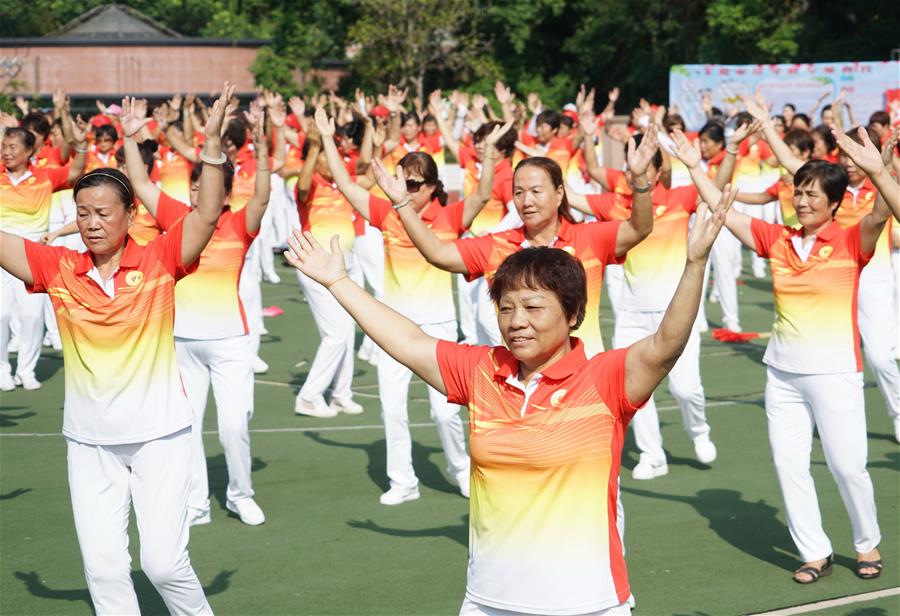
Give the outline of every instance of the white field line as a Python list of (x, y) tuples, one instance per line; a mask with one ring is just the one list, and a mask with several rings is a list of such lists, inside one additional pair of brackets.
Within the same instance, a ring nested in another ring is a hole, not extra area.
[(751, 616), (790, 616), (849, 605), (881, 598), (900, 595), (900, 587), (847, 596), (841, 598), (804, 604), (756, 614)]

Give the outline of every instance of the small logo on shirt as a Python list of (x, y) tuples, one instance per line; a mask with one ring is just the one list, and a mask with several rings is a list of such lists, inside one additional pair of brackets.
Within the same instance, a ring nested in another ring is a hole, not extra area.
[(143, 272), (136, 270), (129, 272), (126, 276), (126, 283), (130, 286), (136, 286), (140, 284), (143, 280)]
[(566, 395), (567, 391), (566, 389), (560, 389), (553, 393), (550, 398), (550, 402), (551, 406), (556, 407), (561, 406), (562, 402), (562, 398)]
[(818, 253), (818, 256), (824, 259), (826, 259), (832, 254), (833, 250), (833, 246), (828, 246), (826, 245), (821, 248)]
[(657, 207), (655, 211), (655, 215), (658, 217), (662, 216), (665, 212), (667, 208), (665, 205), (661, 205)]
[(571, 246), (566, 246), (562, 248), (562, 250), (573, 256), (575, 255), (575, 248)]

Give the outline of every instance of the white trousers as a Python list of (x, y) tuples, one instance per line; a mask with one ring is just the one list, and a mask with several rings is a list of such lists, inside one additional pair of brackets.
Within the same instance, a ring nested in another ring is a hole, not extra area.
[(892, 420), (900, 419), (900, 374), (896, 359), (897, 351), (898, 307), (894, 300), (895, 293), (894, 282), (888, 273), (866, 268), (861, 271), (858, 294), (858, 322), (866, 361), (875, 376), (879, 388), (885, 400), (888, 414)]
[(475, 283), (467, 281), (461, 273), (454, 276), (456, 282), (458, 310), (458, 324), (463, 337), (463, 343), (473, 345), (478, 343), (475, 307), (473, 305), (472, 291), (471, 287)]
[[(362, 279), (358, 281), (361, 286), (365, 280), (371, 288), (376, 299), (383, 300), (384, 270), (384, 250), (383, 237), (380, 230), (366, 222), (364, 235), (356, 237), (354, 244), (354, 254), (358, 267), (359, 275)], [(363, 340), (361, 347), (370, 358), (377, 358), (381, 351), (367, 334)]]
[[(507, 610), (486, 606), (473, 602), (465, 597), (459, 613), (460, 616), (530, 616), (526, 613)], [(578, 616), (630, 616), (632, 612), (631, 605), (627, 602), (622, 604), (601, 610), (577, 615)]]
[[(502, 339), (499, 329), (496, 310), (489, 294), (489, 284), (483, 276), (468, 283), (462, 275), (458, 275), (457, 281), (460, 310), (460, 326), (463, 332), (465, 343), (493, 346), (498, 346), (502, 344)], [(467, 331), (462, 325), (464, 311), (469, 321), (471, 331)]]
[(898, 310), (898, 321), (896, 326), (897, 334), (895, 337), (895, 359), (900, 360), (900, 248), (894, 248), (892, 251), (892, 261), (894, 277), (895, 299), (895, 305)]
[[(305, 381), (299, 393), (300, 398), (311, 400), (323, 395), (327, 388), (332, 385), (332, 399), (348, 400), (352, 398), (351, 388), (354, 366), (355, 323), (352, 318), (327, 289), (298, 270), (297, 277), (301, 288), (307, 300), (320, 336), (321, 340)], [(354, 261), (351, 254), (344, 254), (349, 271), (354, 269)]]
[[(695, 325), (683, 353), (668, 376), (668, 388), (681, 410), (683, 426), (689, 437), (693, 439), (711, 432), (705, 412), (705, 396), (699, 370), (700, 348), (700, 337)], [(652, 395), (646, 405), (636, 413), (631, 421), (638, 450), (658, 464), (666, 460), (655, 401)], [(637, 312), (620, 309), (615, 324), (615, 340), (617, 348), (624, 348), (643, 338), (656, 332), (665, 313), (661, 311), (655, 312)]]
[(76, 531), (84, 564), (85, 578), (97, 614), (139, 614), (140, 610), (130, 574), (131, 560), (128, 548), (128, 529), (130, 508), (133, 501), (140, 540), (140, 566), (173, 614), (213, 614), (199, 581), (191, 565), (188, 552), (189, 528), (186, 512), (189, 479), (188, 470), (191, 453), (190, 427), (168, 436), (143, 443), (105, 446), (90, 445), (67, 439), (68, 475)]
[[(607, 294), (613, 313), (614, 318), (617, 316), (624, 286), (624, 265), (610, 264), (604, 268), (604, 278), (606, 285)], [(613, 345), (615, 348), (615, 343), (613, 340)]]
[(18, 355), (16, 374), (25, 377), (33, 377), (40, 354), (44, 331), (44, 306), (48, 298), (44, 293), (30, 294), (26, 291), (24, 283), (5, 270), (0, 269), (0, 373), (11, 374), (8, 347), (12, 318), (15, 313), (20, 323)]
[(739, 312), (737, 294), (737, 275), (740, 271), (740, 241), (726, 229), (723, 229), (714, 243), (704, 279), (703, 297), (706, 297), (706, 286), (708, 282), (711, 264), (713, 281), (718, 295), (723, 317), (723, 326), (736, 331), (740, 330)]
[[(412, 442), (409, 428), (408, 405), (408, 392), (412, 371), (385, 353), (380, 356), (377, 368), (379, 392), (387, 446), (387, 472), (391, 487), (412, 488), (419, 484), (412, 463)], [(431, 419), (435, 423), (447, 462), (447, 472), (454, 481), (469, 474), (470, 461), (466, 450), (465, 437), (458, 405), (448, 403), (445, 395), (428, 386)], [(442, 323), (422, 325), (422, 329), (426, 334), (441, 339), (455, 341), (457, 333), (455, 320)]]
[(823, 528), (814, 482), (809, 470), (814, 428), (818, 430), (827, 465), (835, 481), (850, 518), (855, 550), (865, 554), (878, 546), (881, 536), (877, 520), (873, 486), (866, 468), (867, 456), (867, 436), (862, 372), (807, 375), (791, 373), (768, 367), (765, 399), (769, 437), (776, 471), (784, 501), (790, 534), (804, 563), (824, 559), (833, 552), (831, 543)]
[(238, 290), (240, 299), (243, 306), (247, 322), (249, 335), (247, 339), (251, 361), (258, 356), (264, 323), (262, 314), (261, 267), (256, 255), (259, 248), (259, 243), (254, 241), (245, 257), (244, 264), (239, 280)]
[(210, 510), (207, 467), (202, 433), (209, 388), (211, 384), (216, 405), (219, 441), (223, 448), (228, 474), (227, 499), (232, 502), (253, 497), (249, 427), (249, 421), (253, 413), (253, 387), (252, 358), (247, 352), (247, 336), (236, 336), (215, 340), (196, 340), (175, 338), (176, 355), (185, 389), (194, 414), (192, 437), (191, 484), (188, 504), (194, 515), (208, 514)]

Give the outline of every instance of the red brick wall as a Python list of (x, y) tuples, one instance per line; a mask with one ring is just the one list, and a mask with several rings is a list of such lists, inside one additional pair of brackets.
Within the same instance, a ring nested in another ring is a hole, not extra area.
[(190, 91), (202, 93), (219, 91), (224, 80), (228, 80), (237, 86), (237, 92), (253, 92), (254, 80), (249, 68), (256, 56), (256, 49), (226, 47), (132, 46), (98, 47), (44, 47), (16, 48), (0, 47), (0, 56), (10, 60), (14, 52), (24, 59), (23, 69), (12, 79), (25, 82), (27, 94), (33, 92), (47, 95), (60, 86), (70, 94), (125, 95), (148, 95)]

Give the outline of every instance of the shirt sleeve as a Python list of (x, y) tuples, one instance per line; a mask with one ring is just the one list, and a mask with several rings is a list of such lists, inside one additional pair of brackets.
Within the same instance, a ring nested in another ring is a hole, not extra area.
[(466, 230), (464, 222), (465, 201), (458, 201), (444, 207), (444, 211), (451, 228), (457, 235), (462, 235)]
[(68, 176), (71, 163), (64, 166), (47, 168), (46, 171), (48, 179), (50, 179), (54, 192), (68, 188), (70, 185), (68, 181)]
[(646, 404), (647, 400), (632, 401), (628, 399), (626, 392), (626, 376), (625, 369), (627, 354), (630, 347), (599, 353), (589, 360), (595, 386), (601, 398), (615, 416), (626, 422), (630, 421), (636, 412)]
[(370, 194), (369, 203), (369, 224), (383, 231), (385, 221), (389, 214), (394, 211), (390, 202)]
[(159, 260), (176, 281), (196, 271), (200, 261), (199, 257), (192, 263), (187, 265), (182, 262), (182, 239), (184, 216), (164, 234), (159, 236), (148, 244), (147, 248), (155, 251)]
[(751, 233), (754, 240), (755, 249), (758, 255), (765, 258), (770, 256), (772, 246), (780, 239), (784, 237), (785, 227), (760, 220), (761, 219), (751, 218)]
[(774, 183), (766, 189), (766, 193), (774, 198), (778, 198), (780, 187), (781, 181), (779, 180)]
[(669, 190), (667, 197), (670, 206), (678, 205), (679, 203), (688, 213), (692, 213), (696, 212), (699, 195), (697, 188), (692, 183), (691, 185), (678, 187)]
[[(847, 237), (847, 245), (849, 250), (861, 268), (870, 262), (875, 253), (875, 247), (870, 254), (863, 254), (861, 244), (861, 232), (860, 222), (846, 229)], [(836, 221), (831, 224), (838, 224)]]
[(162, 229), (167, 231), (191, 211), (191, 207), (175, 199), (164, 192), (160, 192), (156, 210), (156, 217), (157, 222)]
[(439, 340), (436, 349), (436, 357), (447, 394), (448, 402), (456, 404), (467, 405), (471, 399), (471, 388), (472, 376), (476, 368), (491, 351), (491, 347), (459, 344), (445, 340)]
[(626, 256), (624, 255), (620, 257), (616, 255), (617, 232), (622, 221), (610, 221), (608, 222), (601, 222), (585, 223), (585, 230), (589, 229), (591, 234), (591, 246), (598, 259), (605, 264), (620, 264), (624, 263)]
[(468, 272), (465, 276), (468, 281), (476, 279), (484, 274), (489, 264), (489, 260), (493, 249), (494, 243), (493, 234), (488, 234), (480, 237), (467, 238), (459, 239), (454, 242), (460, 254)]
[(609, 186), (611, 191), (614, 191), (617, 184), (619, 180), (625, 176), (625, 172), (609, 168), (605, 168), (607, 182)]
[(612, 220), (612, 209), (615, 202), (616, 194), (611, 192), (600, 194), (593, 194), (585, 195), (589, 206), (594, 216), (603, 221), (607, 221)]
[(238, 236), (242, 238), (245, 244), (249, 246), (259, 233), (259, 229), (255, 232), (251, 233), (247, 227), (247, 209), (246, 207), (232, 214), (231, 221), (232, 227), (238, 235)]
[(72, 251), (63, 247), (48, 246), (25, 239), (24, 244), (26, 259), (30, 268), (33, 280), (33, 285), (26, 285), (26, 290), (30, 293), (46, 293), (51, 282), (59, 273), (59, 265), (64, 256)]

